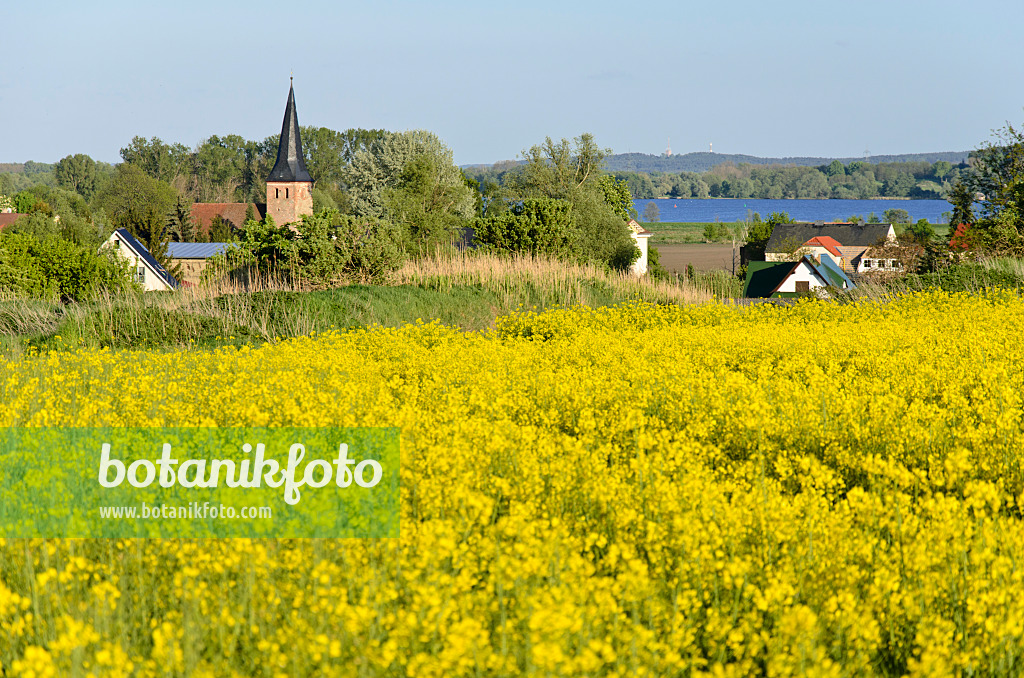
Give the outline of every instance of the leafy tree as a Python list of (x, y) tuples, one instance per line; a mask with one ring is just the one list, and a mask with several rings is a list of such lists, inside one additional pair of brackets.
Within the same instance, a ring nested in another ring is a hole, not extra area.
[[(472, 190), (466, 186), (461, 170), (455, 166), (451, 150), (433, 133), (421, 130), (397, 133), (386, 132), (366, 149), (356, 150), (352, 160), (340, 174), (350, 203), (349, 208), (354, 215), (379, 218), (387, 216), (388, 201), (395, 207), (394, 192), (402, 184), (409, 184), (413, 176), (403, 174), (412, 161), (420, 157), (429, 157), (430, 163), (421, 163), (414, 174), (421, 174), (429, 165), (432, 175), (429, 182), (434, 184), (430, 194), (442, 196), (439, 204), (451, 215), (465, 219), (473, 217), (475, 213), (475, 197)], [(423, 188), (423, 181), (412, 181), (415, 186)]]
[(573, 222), (573, 207), (568, 201), (550, 198), (528, 198), (512, 204), (510, 208), (500, 215), (479, 219), (474, 222), (475, 242), (486, 249), (499, 252), (527, 254), (535, 256), (544, 255), (565, 259), (574, 258), (579, 251), (578, 234)]
[(171, 234), (167, 227), (168, 215), (177, 207), (177, 194), (168, 184), (147, 175), (139, 166), (126, 162), (118, 166), (115, 176), (96, 197), (96, 203), (106, 214), (115, 228), (125, 228), (144, 244), (156, 260), (175, 274), (166, 253)]
[(506, 185), (513, 195), (520, 197), (546, 197), (572, 200), (575, 193), (591, 180), (597, 180), (601, 175), (604, 160), (612, 149), (601, 149), (596, 143), (592, 134), (586, 133), (570, 142), (566, 138), (555, 144), (549, 136), (544, 143), (523, 151), (524, 163), (506, 179)]
[(899, 171), (884, 181), (883, 188), (883, 194), (892, 197), (907, 197), (916, 184), (913, 175), (908, 172), (903, 171)]
[(655, 223), (660, 221), (660, 210), (655, 202), (651, 201), (645, 207), (643, 213), (644, 220), (649, 223)]
[(38, 297), (59, 296), (81, 301), (91, 298), (102, 289), (117, 291), (125, 290), (131, 285), (127, 262), (106, 249), (100, 250), (91, 245), (84, 245), (59, 237), (39, 237), (29, 232), (5, 232), (0, 235), (0, 288)]
[(785, 212), (771, 212), (764, 221), (754, 221), (748, 230), (746, 238), (747, 246), (746, 251), (748, 260), (764, 260), (766, 247), (775, 227), (780, 224), (794, 223), (793, 219)]
[(447, 167), (439, 165), (434, 155), (424, 154), (414, 158), (406, 165), (394, 186), (385, 190), (383, 194), (384, 213), (389, 220), (402, 228), (406, 247), (410, 253), (426, 253), (444, 245), (451, 245), (459, 235), (459, 231), (467, 224), (464, 214), (466, 199), (471, 193), (471, 189), (463, 182), (452, 184), (445, 180)]
[(909, 225), (904, 233), (913, 241), (923, 246), (929, 245), (935, 238), (936, 234), (934, 229), (927, 219), (920, 219), (914, 224)]
[(953, 166), (948, 161), (941, 160), (934, 163), (932, 167), (932, 172), (937, 179), (941, 180), (951, 172)]
[(565, 200), (572, 204), (580, 257), (587, 260), (603, 262), (623, 271), (640, 255), (625, 221), (636, 215), (626, 183), (605, 176), (601, 166), (610, 150), (599, 148), (591, 134), (584, 134), (571, 141), (564, 139), (557, 143), (549, 137), (543, 143), (523, 152), (524, 163), (507, 172), (504, 188), (508, 199), (513, 202), (533, 198), (548, 198)]
[(907, 210), (893, 208), (895, 209), (888, 209), (883, 212), (883, 222), (891, 224), (906, 224), (910, 223), (910, 216)]
[(97, 169), (95, 161), (89, 156), (85, 154), (67, 155), (54, 166), (54, 173), (58, 186), (77, 193), (86, 199), (90, 199), (94, 195), (97, 185)]
[(139, 136), (135, 136), (127, 147), (121, 149), (120, 154), (123, 161), (136, 166), (152, 178), (169, 183), (177, 176), (185, 174), (189, 164), (192, 154), (189, 148), (179, 143), (171, 145), (166, 144), (157, 137), (147, 140)]
[(840, 160), (837, 159), (832, 161), (830, 165), (826, 168), (826, 173), (829, 177), (844, 176), (846, 175), (846, 168)]
[(1014, 255), (1024, 255), (1024, 131), (1008, 125), (994, 133), (995, 141), (987, 142), (970, 154), (971, 166), (951, 189), (949, 200), (954, 205), (953, 224), (965, 223), (971, 226), (968, 240), (974, 245), (990, 251)]
[(313, 287), (326, 287), (350, 281), (376, 283), (383, 282), (403, 261), (398, 230), (394, 224), (372, 218), (351, 216), (328, 210), (315, 215), (304, 215), (294, 230), (286, 226), (278, 227), (269, 216), (263, 221), (247, 221), (243, 228), (243, 237), (237, 248), (230, 250), (224, 265), (229, 269), (244, 266), (254, 266), (260, 270), (287, 274)]
[(177, 204), (177, 194), (169, 185), (146, 174), (142, 168), (127, 162), (118, 166), (114, 177), (96, 197), (96, 205), (104, 210), (113, 223), (119, 227), (123, 221), (133, 215), (140, 215), (151, 211), (160, 215), (168, 214)]
[(617, 215), (626, 221), (637, 218), (638, 216), (627, 182), (623, 180), (618, 180), (609, 175), (602, 175), (594, 183), (603, 195), (605, 201)]

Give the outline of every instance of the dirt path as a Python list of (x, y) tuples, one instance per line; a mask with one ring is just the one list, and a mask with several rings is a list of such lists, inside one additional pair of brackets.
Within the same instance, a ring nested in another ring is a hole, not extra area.
[(679, 244), (671, 245), (656, 245), (659, 252), (661, 264), (668, 270), (680, 273), (684, 272), (688, 264), (692, 264), (695, 269), (700, 270), (723, 269), (731, 272), (733, 251), (731, 245), (725, 244)]

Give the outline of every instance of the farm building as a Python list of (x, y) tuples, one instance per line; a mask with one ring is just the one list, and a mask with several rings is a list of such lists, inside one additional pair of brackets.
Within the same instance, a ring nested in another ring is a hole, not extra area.
[(212, 257), (226, 251), (229, 245), (228, 243), (194, 243), (172, 242), (168, 244), (168, 257), (171, 261), (172, 267), (176, 265), (181, 274), (181, 282), (187, 285), (197, 285), (201, 282), (203, 273)]
[(770, 262), (789, 261), (802, 254), (826, 255), (847, 272), (861, 272), (861, 258), (868, 249), (887, 242), (896, 242), (895, 228), (890, 224), (814, 223), (776, 224), (765, 248), (765, 260)]
[(743, 297), (751, 298), (779, 298), (792, 297), (813, 292), (822, 296), (829, 296), (829, 290), (842, 290), (856, 287), (848, 276), (829, 256), (817, 258), (810, 256), (803, 256), (798, 261), (776, 262), (749, 262)]

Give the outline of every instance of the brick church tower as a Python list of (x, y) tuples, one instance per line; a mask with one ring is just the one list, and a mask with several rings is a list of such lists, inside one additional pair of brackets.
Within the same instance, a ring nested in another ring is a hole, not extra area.
[(312, 179), (305, 166), (296, 111), (293, 86), (290, 88), (280, 138), (276, 162), (267, 179), (267, 214), (273, 217), (274, 222), (279, 225), (297, 222), (303, 214), (311, 215), (313, 211), (312, 194)]

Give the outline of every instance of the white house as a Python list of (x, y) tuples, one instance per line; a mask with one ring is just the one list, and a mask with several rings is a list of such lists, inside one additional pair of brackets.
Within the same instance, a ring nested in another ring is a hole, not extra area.
[(141, 285), (145, 291), (163, 291), (177, 288), (179, 284), (177, 280), (159, 264), (145, 246), (141, 243), (124, 228), (119, 228), (101, 246), (101, 248), (112, 248), (121, 256), (128, 260), (132, 268), (133, 279)]
[(826, 255), (847, 272), (860, 272), (860, 260), (868, 249), (880, 244), (896, 242), (895, 228), (890, 224), (812, 223), (777, 224), (765, 248), (765, 261), (783, 261), (792, 260), (804, 254)]
[(635, 220), (631, 219), (628, 223), (631, 235), (635, 244), (641, 253), (639, 258), (634, 263), (631, 268), (631, 273), (638, 276), (646, 274), (648, 267), (649, 256), (648, 239), (654, 234), (645, 229)]
[(752, 298), (776, 298), (793, 297), (812, 292), (821, 297), (830, 297), (830, 291), (849, 289), (856, 286), (838, 264), (829, 256), (815, 257), (806, 255), (794, 262), (767, 262), (757, 261), (749, 263), (743, 297)]

